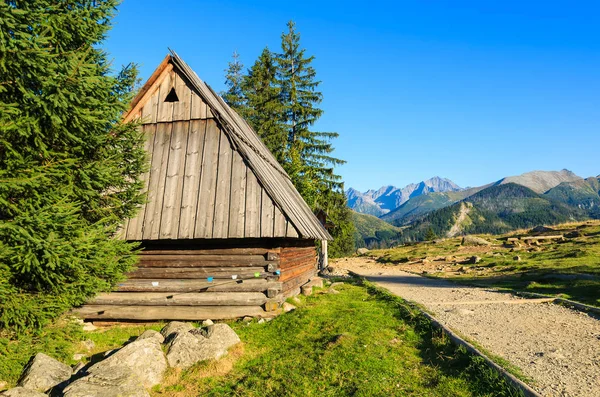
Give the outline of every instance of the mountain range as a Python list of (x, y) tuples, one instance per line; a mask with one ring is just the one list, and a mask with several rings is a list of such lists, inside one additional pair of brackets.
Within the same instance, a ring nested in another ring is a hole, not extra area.
[(518, 228), (590, 218), (600, 218), (600, 176), (584, 179), (567, 170), (559, 171), (535, 171), (516, 176), (507, 177), (479, 187), (432, 192), (415, 195), (396, 208), (379, 216), (383, 220), (395, 226), (402, 227), (402, 240), (407, 241), (423, 240), (430, 228), (439, 237), (449, 237), (460, 234), (479, 233), (501, 233)]
[(412, 183), (402, 188), (398, 188), (390, 185), (381, 187), (377, 190), (369, 190), (363, 193), (351, 188), (346, 191), (346, 195), (348, 200), (348, 206), (356, 212), (377, 216), (383, 215), (397, 208), (412, 198), (431, 193), (438, 192), (453, 192), (463, 190), (449, 179), (437, 177), (434, 177), (427, 180), (416, 183)]

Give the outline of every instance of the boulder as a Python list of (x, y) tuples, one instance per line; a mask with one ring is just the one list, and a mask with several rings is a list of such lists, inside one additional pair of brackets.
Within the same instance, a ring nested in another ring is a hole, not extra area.
[(203, 321), (202, 324), (203, 327), (207, 327), (214, 324), (213, 320), (207, 319)]
[(206, 338), (200, 334), (193, 334), (189, 332), (185, 332), (177, 333), (172, 339), (168, 346), (167, 359), (170, 366), (177, 368), (186, 369), (201, 361), (212, 359), (218, 359), (226, 354), (228, 348), (240, 342), (240, 340), (236, 333), (226, 324), (219, 323), (208, 327), (206, 331)]
[(488, 246), (492, 245), (492, 243), (482, 238), (474, 236), (468, 235), (463, 237), (461, 245), (466, 246)]
[(33, 390), (21, 387), (17, 387), (10, 389), (0, 393), (0, 396), (13, 397), (47, 397), (47, 395), (43, 393)]
[(148, 397), (150, 396), (144, 387), (143, 383), (131, 369), (123, 365), (116, 365), (103, 368), (90, 373), (86, 376), (77, 380), (65, 388), (64, 393), (64, 397), (112, 397), (117, 396), (140, 397)]
[(163, 343), (165, 338), (164, 337), (160, 332), (150, 329), (149, 329), (145, 331), (135, 340), (153, 339), (157, 341), (162, 344)]
[(218, 358), (224, 354), (225, 354), (226, 350), (240, 342), (240, 339), (233, 329), (228, 325), (223, 323), (219, 323), (208, 327), (207, 330), (207, 339), (210, 343), (215, 345), (220, 348), (223, 352)]
[(37, 391), (46, 392), (55, 386), (66, 381), (71, 377), (72, 373), (71, 367), (56, 360), (42, 353), (39, 353), (30, 359), (19, 379), (18, 386), (28, 389)]
[(126, 366), (135, 374), (146, 388), (149, 388), (160, 383), (168, 366), (160, 344), (156, 339), (148, 338), (147, 339), (137, 340), (125, 346), (112, 355), (89, 368), (87, 372), (96, 374), (105, 372), (113, 367), (120, 366)]
[(189, 323), (187, 323), (176, 321), (172, 321), (165, 326), (160, 332), (164, 338), (165, 342), (169, 342), (170, 338), (174, 336), (174, 334), (182, 332), (187, 332), (195, 328), (194, 326)]
[(358, 248), (356, 252), (358, 256), (359, 255), (364, 255), (370, 252), (369, 251), (367, 248), (366, 248)]
[(172, 339), (168, 346), (168, 350), (166, 355), (169, 366), (176, 368), (187, 369), (198, 362), (215, 358), (220, 357), (219, 352), (216, 351), (217, 347), (207, 343), (206, 338), (200, 335), (195, 335), (188, 332), (182, 332), (176, 334)]

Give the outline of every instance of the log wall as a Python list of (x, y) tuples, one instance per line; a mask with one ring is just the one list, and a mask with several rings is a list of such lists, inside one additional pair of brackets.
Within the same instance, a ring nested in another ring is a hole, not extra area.
[(75, 312), (83, 318), (94, 320), (120, 320), (137, 321), (227, 319), (246, 316), (261, 317), (278, 308), (284, 299), (299, 291), (299, 287), (306, 282), (315, 274), (317, 267), (315, 246), (313, 240), (281, 239), (263, 239), (254, 241), (242, 240), (226, 242), (196, 242), (146, 243), (136, 269), (127, 275), (127, 280), (117, 285), (115, 292), (100, 294)]
[(284, 298), (298, 294), (300, 290), (300, 286), (305, 283), (317, 273), (317, 255), (316, 248), (313, 241), (305, 241), (304, 244), (291, 247), (282, 247), (280, 253), (280, 263), (281, 275), (279, 280), (282, 284), (282, 294)]

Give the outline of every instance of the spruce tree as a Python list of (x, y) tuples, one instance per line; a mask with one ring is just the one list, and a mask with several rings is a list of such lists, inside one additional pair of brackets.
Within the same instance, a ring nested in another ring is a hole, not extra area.
[(111, 0), (32, 0), (2, 2), (0, 6), (0, 264), (0, 326), (15, 329), (38, 328), (72, 306), (81, 304), (97, 291), (109, 290), (136, 261), (132, 244), (113, 238), (122, 221), (133, 214), (143, 199), (139, 177), (147, 165), (142, 145), (143, 138), (135, 124), (120, 124), (121, 116), (128, 106), (136, 79), (136, 68), (128, 65), (116, 76), (112, 73), (107, 55), (100, 47), (109, 29), (118, 2)]
[(225, 68), (225, 83), (227, 90), (221, 93), (221, 95), (225, 102), (232, 108), (238, 112), (242, 117), (246, 117), (246, 100), (242, 91), (243, 71), (244, 66), (240, 60), (237, 51), (234, 51), (232, 59), (228, 64), (227, 70)]
[(283, 121), (287, 128), (287, 154), (284, 165), (295, 186), (313, 210), (324, 209), (335, 226), (331, 232), (334, 238), (329, 250), (333, 257), (351, 253), (354, 247), (354, 228), (343, 190), (343, 183), (340, 176), (334, 173), (334, 167), (346, 162), (331, 155), (334, 150), (330, 140), (339, 137), (337, 132), (319, 132), (311, 129), (324, 112), (318, 106), (322, 100), (322, 94), (318, 89), (320, 82), (316, 77), (316, 72), (312, 64), (315, 56), (306, 56), (306, 50), (300, 47), (300, 35), (296, 30), (294, 21), (287, 23), (288, 31), (281, 35), (281, 53), (277, 55), (278, 70), (277, 75), (278, 83), (281, 91), (280, 96), (284, 108)]
[[(338, 136), (337, 132), (318, 132), (310, 129), (324, 112), (318, 106), (322, 100), (322, 94), (318, 89), (320, 81), (316, 80), (316, 72), (312, 65), (315, 56), (306, 56), (306, 50), (300, 48), (300, 34), (295, 30), (295, 22), (291, 21), (287, 23), (288, 31), (282, 34), (282, 52), (277, 56), (278, 66), (278, 78), (281, 89), (281, 100), (285, 107), (284, 120), (288, 129), (288, 146), (292, 171), (301, 173), (303, 178), (309, 178), (320, 184), (325, 184), (328, 189), (342, 188), (340, 177), (334, 173), (334, 166), (346, 163), (330, 155), (334, 149), (330, 141)], [(293, 158), (297, 154), (299, 160)]]
[(246, 119), (281, 164), (283, 164), (286, 156), (287, 140), (285, 124), (283, 122), (283, 107), (280, 96), (281, 91), (277, 84), (276, 74), (277, 68), (274, 56), (269, 49), (265, 48), (259, 57), (243, 79), (242, 86), (243, 95), (247, 102)]

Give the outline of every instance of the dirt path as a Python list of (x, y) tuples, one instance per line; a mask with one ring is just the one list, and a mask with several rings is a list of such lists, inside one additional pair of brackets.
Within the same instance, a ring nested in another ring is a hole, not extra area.
[(464, 287), (442, 280), (428, 279), (363, 258), (353, 258), (337, 262), (334, 266), (344, 268), (364, 276), (405, 299), (422, 304), (432, 312), (437, 319), (469, 340), (474, 341), (495, 355), (501, 357), (520, 368), (526, 377), (533, 379), (531, 386), (544, 396), (600, 396), (600, 322), (586, 314), (540, 300), (530, 300), (482, 288)]

